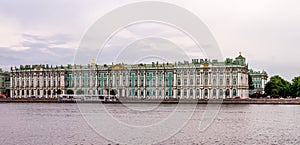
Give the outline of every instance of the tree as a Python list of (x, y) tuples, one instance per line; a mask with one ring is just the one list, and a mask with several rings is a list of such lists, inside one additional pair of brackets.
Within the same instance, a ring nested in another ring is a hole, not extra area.
[(249, 90), (253, 90), (254, 88), (254, 86), (251, 75), (249, 73), (248, 75), (248, 80)]
[(290, 92), (291, 84), (289, 82), (280, 77), (281, 76), (276, 75), (276, 76), (271, 77), (269, 82), (266, 85), (265, 90), (266, 94), (271, 96), (274, 97), (284, 97), (289, 96), (291, 91)]
[(294, 97), (299, 97), (300, 95), (300, 76), (297, 76), (299, 77), (295, 77), (292, 81), (291, 88), (291, 95)]

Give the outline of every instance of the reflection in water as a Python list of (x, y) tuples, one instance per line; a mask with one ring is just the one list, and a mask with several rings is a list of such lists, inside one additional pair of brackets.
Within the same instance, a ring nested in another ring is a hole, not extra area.
[[(300, 106), (284, 105), (222, 105), (221, 109), (211, 126), (201, 133), (198, 129), (198, 127), (206, 105), (198, 105), (194, 115), (186, 126), (174, 136), (163, 142), (161, 144), (254, 144), (300, 144)], [(114, 144), (114, 142), (107, 140), (100, 136), (86, 123), (79, 110), (76, 104), (12, 104), (0, 104), (0, 144)], [(157, 108), (151, 111), (143, 111), (131, 110), (125, 106), (118, 104), (107, 104), (105, 107), (114, 117), (123, 122), (128, 124), (143, 125), (150, 125), (168, 116), (172, 112), (175, 107), (174, 105), (161, 105)], [(188, 106), (179, 111), (191, 111)], [(104, 110), (95, 110), (95, 112), (101, 113)], [(96, 104), (85, 104), (88, 105), (98, 105)], [(141, 105), (136, 107), (142, 107)]]

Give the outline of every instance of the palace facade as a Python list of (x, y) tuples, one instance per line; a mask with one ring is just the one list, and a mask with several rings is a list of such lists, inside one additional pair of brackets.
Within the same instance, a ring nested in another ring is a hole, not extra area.
[(9, 93), (10, 82), (9, 79), (10, 79), (9, 72), (5, 71), (3, 71), (0, 67), (0, 95), (8, 95)]
[(80, 65), (54, 66), (42, 65), (29, 65), (11, 68), (10, 77), (10, 90), (11, 97), (17, 98), (34, 97), (56, 98), (56, 97), (67, 94), (74, 95), (83, 95), (91, 98), (103, 95), (116, 95), (117, 97), (158, 99), (159, 98), (184, 98), (188, 99), (231, 98), (237, 97), (246, 98), (249, 96), (248, 77), (249, 72), (246, 60), (241, 54), (233, 60), (228, 58), (224, 61), (220, 62), (216, 60), (198, 59), (194, 59), (190, 62), (164, 63), (152, 62), (152, 64), (135, 64), (131, 65), (127, 64), (97, 65), (94, 61), (90, 64), (84, 66)]
[(268, 76), (266, 72), (264, 71), (255, 71), (251, 69), (250, 68), (249, 73), (252, 78), (253, 86), (254, 88), (248, 93), (253, 94), (264, 94), (265, 92), (264, 93), (265, 86), (267, 82)]

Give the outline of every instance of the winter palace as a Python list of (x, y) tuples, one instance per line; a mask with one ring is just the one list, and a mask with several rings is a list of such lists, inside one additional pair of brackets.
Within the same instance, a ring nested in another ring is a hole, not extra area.
[(198, 59), (192, 59), (192, 62), (184, 61), (185, 62), (165, 63), (153, 62), (149, 64), (126, 64), (98, 65), (93, 61), (89, 64), (84, 66), (80, 65), (55, 66), (43, 65), (28, 65), (11, 68), (10, 75), (10, 95), (15, 98), (34, 97), (56, 98), (62, 95), (78, 95), (85, 96), (90, 98), (109, 95), (113, 95), (117, 97), (158, 99), (159, 98), (177, 98), (200, 99), (209, 99), (232, 98), (236, 97), (247, 98), (249, 95), (248, 78), (249, 72), (248, 65), (245, 58), (241, 54), (234, 59), (227, 59), (221, 62), (216, 60)]

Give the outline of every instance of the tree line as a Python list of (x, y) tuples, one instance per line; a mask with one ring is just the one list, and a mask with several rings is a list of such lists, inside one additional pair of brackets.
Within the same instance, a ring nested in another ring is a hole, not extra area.
[[(276, 98), (282, 97), (287, 98), (287, 97), (291, 97), (295, 98), (296, 97), (300, 97), (300, 76), (292, 78), (292, 82), (290, 82), (277, 75), (274, 76), (273, 75), (267, 83), (264, 90), (265, 92), (265, 94), (260, 95), (263, 96), (268, 96)], [(249, 89), (253, 89), (251, 87), (251, 82), (249, 82)]]

